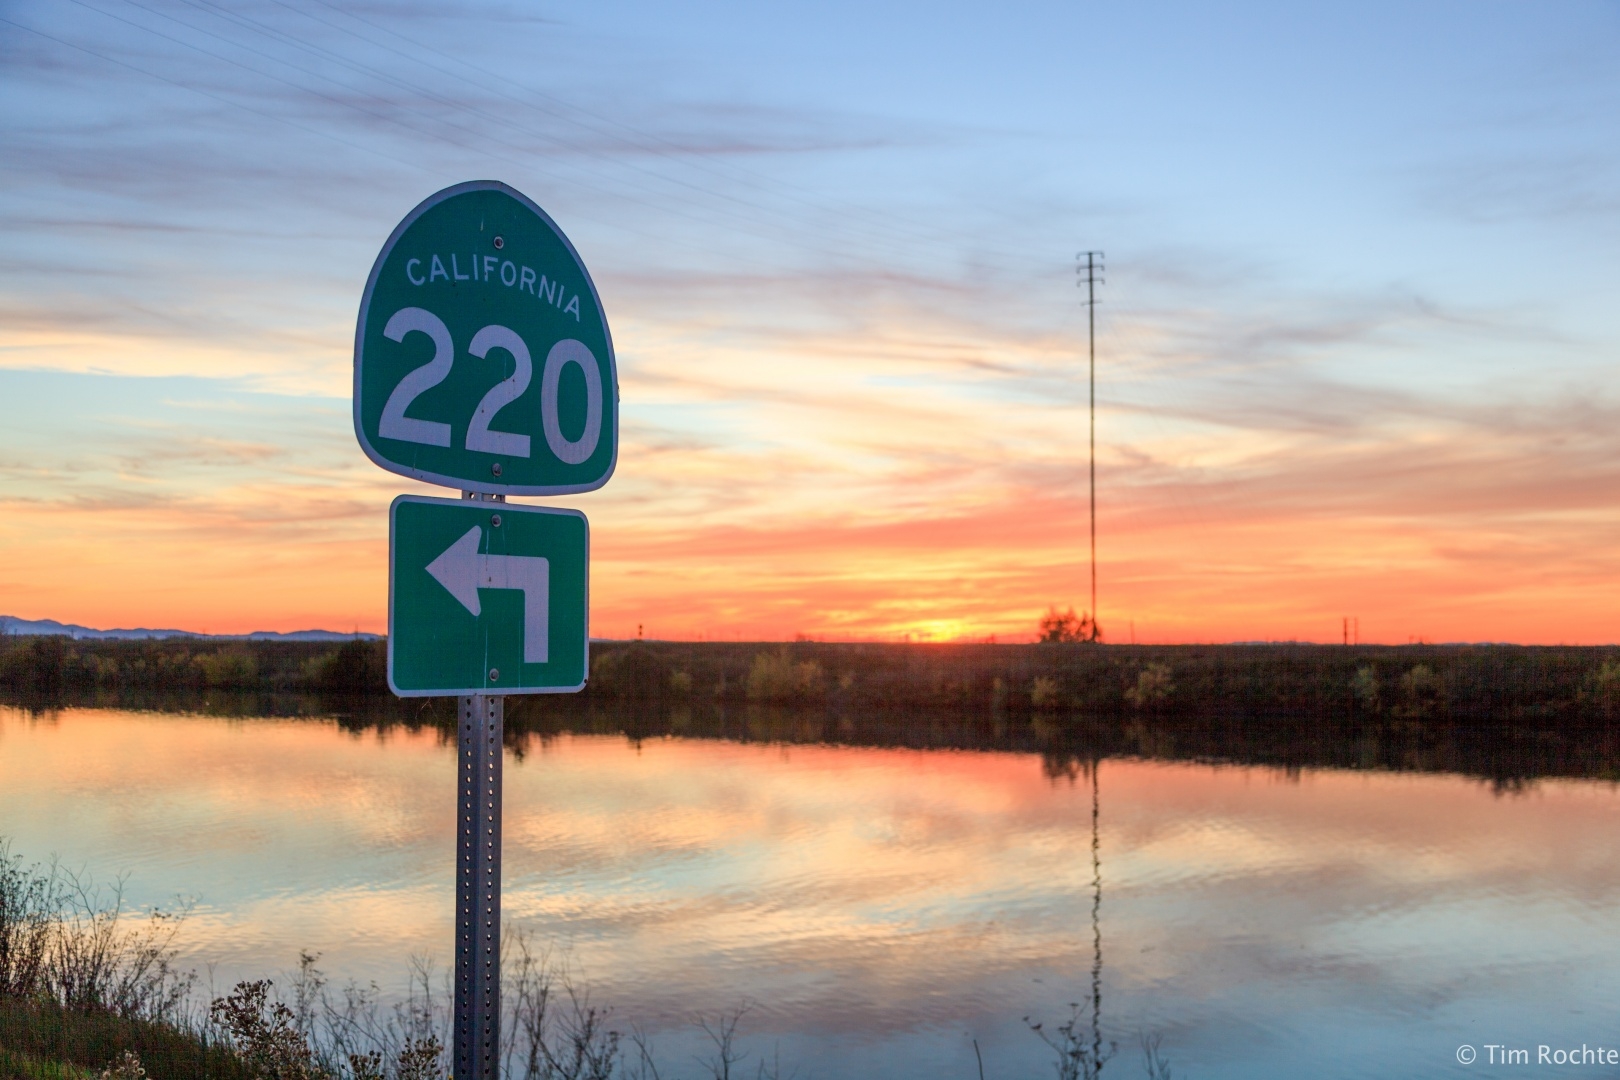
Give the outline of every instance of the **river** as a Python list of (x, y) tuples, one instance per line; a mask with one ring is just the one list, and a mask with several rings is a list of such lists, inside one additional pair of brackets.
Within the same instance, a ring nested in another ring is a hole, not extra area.
[[(639, 1025), (680, 1076), (703, 1046), (695, 1020), (747, 1006), (737, 1029), (745, 1052), (777, 1056), (800, 1077), (976, 1077), (1003, 1078), (1049, 1075), (1053, 1056), (1028, 1023), (1050, 1034), (1067, 1018), (1120, 1049), (1103, 1075), (1143, 1076), (1140, 1037), (1157, 1038), (1177, 1078), (1476, 1075), (1501, 1048), (1529, 1050), (1529, 1076), (1570, 1071), (1534, 1065), (1538, 1047), (1620, 1047), (1620, 793), (1609, 781), (1543, 778), (1505, 785), (1463, 775), (1110, 757), (1058, 767), (1038, 753), (559, 733), (513, 740), (505, 765), (505, 916), (562, 960), (619, 1025)], [(401, 992), (412, 957), (448, 961), (453, 933), (455, 749), (437, 727), (343, 726), (330, 717), (260, 718), (82, 708), (0, 708), (0, 835), (31, 862), (54, 858), (107, 884), (121, 876), (131, 907), (192, 905), (179, 939), (185, 963), (221, 992), (239, 977), (285, 977), (307, 950), (329, 976)]]

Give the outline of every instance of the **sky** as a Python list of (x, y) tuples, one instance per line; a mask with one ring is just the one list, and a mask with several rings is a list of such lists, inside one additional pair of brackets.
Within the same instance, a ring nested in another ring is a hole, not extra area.
[(590, 267), (614, 336), (622, 402), (619, 467), (601, 491), (553, 500), (591, 518), (593, 635), (711, 639), (1029, 640), (1047, 607), (1088, 609), (1087, 322), (1075, 253), (1106, 252), (1096, 314), (1098, 613), (1107, 641), (1340, 640), (1351, 617), (1362, 641), (1615, 642), (1620, 627), (1620, 3), (976, 4), (328, 3), (322, 0), (0, 0), (0, 613), (98, 626), (172, 626), (205, 631), (385, 628), (388, 501), (434, 490), (372, 466), (354, 440), (350, 408), (354, 320), (371, 262), (398, 221), (428, 194), (465, 179), (502, 179), (544, 206)]

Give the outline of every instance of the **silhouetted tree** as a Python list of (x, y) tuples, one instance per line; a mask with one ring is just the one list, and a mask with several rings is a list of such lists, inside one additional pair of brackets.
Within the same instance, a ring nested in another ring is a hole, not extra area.
[(1040, 642), (1060, 643), (1101, 642), (1102, 633), (1094, 620), (1087, 612), (1077, 616), (1072, 608), (1060, 614), (1054, 605), (1039, 621)]
[(386, 642), (355, 639), (346, 643), (328, 660), (320, 674), (319, 687), (323, 693), (339, 695), (359, 695), (387, 693), (386, 668)]

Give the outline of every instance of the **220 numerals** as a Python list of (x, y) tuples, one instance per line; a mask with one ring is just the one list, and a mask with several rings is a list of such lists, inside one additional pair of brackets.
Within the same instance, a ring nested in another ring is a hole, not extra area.
[[(547, 354), (542, 373), (541, 396), (542, 427), (548, 448), (562, 463), (576, 465), (588, 460), (598, 445), (602, 415), (602, 383), (595, 356), (585, 344), (572, 338), (556, 342)], [(452, 434), (451, 424), (405, 416), (406, 411), (417, 396), (444, 381), (453, 366), (455, 351), (450, 332), (442, 320), (422, 307), (403, 307), (385, 324), (384, 336), (398, 343), (413, 331), (428, 335), (436, 347), (431, 361), (408, 372), (389, 395), (380, 418), (378, 430), (380, 437), (432, 446), (450, 447)], [(478, 403), (468, 425), (464, 445), (467, 450), (524, 458), (532, 456), (530, 435), (491, 430), (490, 425), (499, 412), (526, 392), (532, 379), (532, 359), (526, 343), (515, 331), (500, 325), (488, 325), (473, 335), (467, 352), (482, 360), (493, 347), (507, 350), (517, 362), (513, 375), (492, 387)], [(563, 369), (570, 363), (580, 366), (587, 389), (586, 421), (579, 439), (569, 441), (562, 432), (558, 414), (558, 387)]]

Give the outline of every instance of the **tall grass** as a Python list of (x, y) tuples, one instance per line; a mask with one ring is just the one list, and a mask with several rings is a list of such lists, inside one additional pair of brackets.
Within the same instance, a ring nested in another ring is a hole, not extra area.
[(126, 1050), (136, 1053), (152, 1080), (217, 1077), (230, 1080), (246, 1075), (234, 1055), (200, 1028), (193, 1006), (194, 975), (176, 970), (173, 942), (184, 915), (154, 912), (142, 919), (128, 918), (121, 881), (101, 888), (86, 876), (55, 866), (27, 866), (0, 838), (0, 1051), (0, 1065), (10, 1076), (37, 1076), (65, 1066), (112, 1067)]
[(0, 991), (6, 998), (47, 1002), (68, 1011), (104, 1013), (124, 1019), (183, 1024), (195, 977), (175, 969), (173, 941), (185, 914), (156, 911), (133, 923), (126, 917), (122, 880), (101, 888), (92, 879), (59, 866), (29, 867), (0, 839)]
[[(389, 1003), (375, 984), (332, 985), (313, 954), (304, 954), (281, 994), (272, 980), (246, 981), (202, 1007), (194, 973), (177, 970), (174, 942), (185, 912), (130, 918), (120, 881), (105, 888), (58, 865), (27, 866), (0, 837), (0, 1080), (72, 1080), (106, 1071), (110, 1080), (207, 1080), (442, 1080), (452, 1025), (449, 982), (426, 960), (413, 960), (405, 998)], [(640, 1029), (621, 1030), (553, 952), (536, 949), (528, 933), (509, 929), (502, 947), (502, 1077), (519, 1080), (676, 1080), (681, 1074), (658, 1064), (651, 1039)], [(741, 1012), (696, 1020), (715, 1039), (718, 1053), (698, 1075), (731, 1078), (747, 1059), (737, 1035)], [(760, 1058), (750, 1076), (775, 1077), (779, 1071)]]
[[(303, 953), (282, 994), (271, 979), (246, 981), (201, 1007), (194, 974), (176, 969), (174, 941), (185, 915), (154, 912), (133, 920), (124, 907), (122, 880), (104, 888), (57, 865), (27, 866), (0, 837), (0, 1080), (446, 1080), (452, 1020), (449, 979), (425, 959), (413, 959), (405, 997), (389, 1002), (375, 984), (332, 984), (311, 953)], [(785, 1080), (798, 1071), (747, 1047), (741, 1033), (748, 1003), (718, 1015), (693, 1017), (708, 1051), (683, 1063), (663, 1062), (645, 1029), (617, 1024), (612, 1010), (595, 1002), (561, 955), (536, 946), (530, 933), (511, 929), (503, 936), (500, 1064), (505, 1080)], [(1053, 1033), (1025, 1020), (1053, 1052), (1059, 1080), (1092, 1080), (1114, 1051), (1085, 1036), (1078, 1010)], [(1150, 1076), (1169, 1080), (1156, 1042), (1143, 1042)]]

